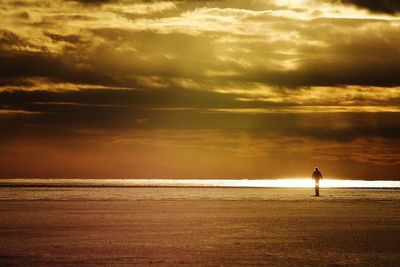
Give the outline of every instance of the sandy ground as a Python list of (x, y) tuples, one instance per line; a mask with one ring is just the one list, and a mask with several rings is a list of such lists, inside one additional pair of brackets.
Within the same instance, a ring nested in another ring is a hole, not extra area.
[[(136, 265), (171, 266), (241, 266), (245, 265), (266, 266), (400, 266), (400, 202), (398, 198), (391, 200), (387, 198), (361, 199), (342, 198), (332, 199), (326, 197), (314, 198), (308, 194), (292, 199), (262, 200), (209, 200), (205, 199), (189, 200), (99, 200), (95, 201), (81, 200), (66, 201), (46, 200), (0, 200), (0, 266), (129, 266)], [(398, 195), (399, 191), (390, 193)]]

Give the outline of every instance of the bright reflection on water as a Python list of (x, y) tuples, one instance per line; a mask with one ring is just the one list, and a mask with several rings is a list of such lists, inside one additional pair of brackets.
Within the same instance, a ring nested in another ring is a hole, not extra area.
[[(234, 180), (214, 179), (0, 179), (0, 186), (56, 186), (65, 187), (82, 186), (93, 187), (97, 186), (102, 187), (112, 186), (119, 187), (195, 187), (256, 187), (279, 188), (307, 188), (314, 187), (314, 181), (305, 177), (300, 179), (282, 179), (260, 180), (242, 180), (238, 179)], [(325, 179), (320, 181), (320, 187), (325, 188), (400, 188), (400, 181), (377, 181), (355, 180)]]

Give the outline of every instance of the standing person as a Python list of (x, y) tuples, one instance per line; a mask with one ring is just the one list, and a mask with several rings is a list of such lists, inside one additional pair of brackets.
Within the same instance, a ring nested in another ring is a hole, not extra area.
[(312, 179), (315, 180), (315, 196), (318, 196), (319, 198), (319, 182), (322, 178), (322, 175), (318, 168), (317, 166), (312, 174)]

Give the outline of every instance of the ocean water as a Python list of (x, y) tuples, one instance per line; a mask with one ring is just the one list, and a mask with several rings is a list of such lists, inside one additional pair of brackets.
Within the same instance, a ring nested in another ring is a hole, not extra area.
[(274, 201), (342, 201), (360, 201), (365, 202), (400, 201), (400, 181), (394, 181), (328, 180), (321, 180), (321, 198), (314, 198), (313, 181), (309, 179), (250, 180), (221, 180), (213, 179), (205, 180), (149, 179), (141, 179), (137, 180), (129, 179), (2, 179), (0, 183), (0, 200), (38, 200), (61, 201), (93, 201), (104, 200), (108, 201), (119, 200), (123, 201), (128, 200), (213, 200), (234, 201), (238, 200), (245, 201), (249, 200)]

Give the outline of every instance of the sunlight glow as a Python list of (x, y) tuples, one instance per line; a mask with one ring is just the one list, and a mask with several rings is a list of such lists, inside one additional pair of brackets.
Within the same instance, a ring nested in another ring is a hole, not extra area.
[[(71, 187), (246, 187), (269, 188), (310, 188), (314, 187), (314, 180), (305, 178), (297, 179), (280, 179), (262, 180), (232, 179), (228, 180), (220, 179), (0, 179), (0, 186), (29, 186), (33, 187), (37, 186), (44, 187), (42, 186)], [(320, 181), (320, 188), (400, 188), (400, 181), (377, 181), (355, 180), (325, 179)]]

